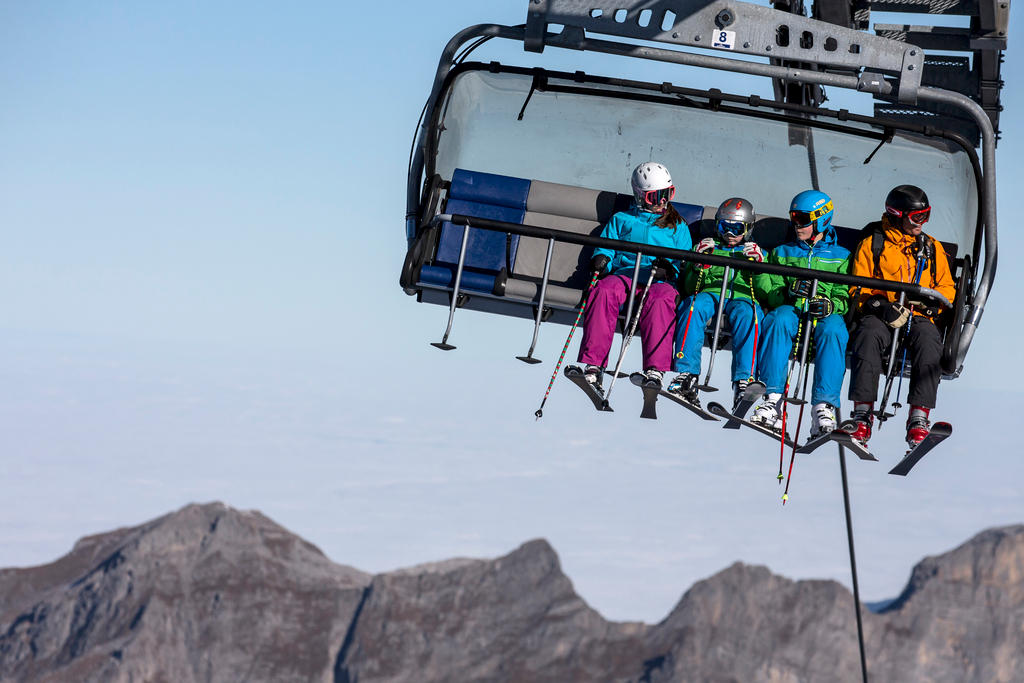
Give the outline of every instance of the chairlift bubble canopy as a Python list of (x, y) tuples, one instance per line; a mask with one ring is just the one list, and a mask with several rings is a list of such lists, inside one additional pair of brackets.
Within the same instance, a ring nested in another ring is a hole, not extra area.
[[(711, 264), (717, 257), (604, 240), (597, 235), (610, 214), (629, 206), (629, 176), (636, 164), (653, 158), (669, 167), (678, 191), (673, 201), (688, 224), (695, 242), (710, 231), (715, 206), (727, 196), (745, 196), (759, 211), (753, 237), (767, 250), (792, 238), (785, 218), (791, 197), (812, 186), (832, 195), (840, 243), (853, 250), (863, 225), (879, 219), (886, 194), (897, 184), (918, 184), (932, 198), (933, 210), (926, 231), (945, 245), (958, 292), (946, 318), (943, 369), (948, 379), (959, 374), (991, 288), (996, 262), (994, 126), (985, 110), (965, 94), (921, 84), (925, 51), (909, 44), (743, 2), (639, 2), (616, 22), (616, 8), (567, 0), (532, 1), (526, 26), (477, 25), (457, 34), (444, 50), (417, 135), (409, 168), (406, 233), (409, 249), (400, 278), (403, 289), (423, 302), (448, 306), (449, 318), (441, 348), (446, 347), (456, 309), (463, 308), (534, 319), (533, 349), (542, 322), (571, 323), (589, 279), (587, 264), (593, 247), (602, 246)], [(500, 64), (466, 62), (459, 53), (490, 37), (519, 41), (531, 52), (554, 46), (764, 76), (781, 82), (847, 88), (906, 108), (936, 103), (971, 120), (979, 133), (981, 155), (961, 128), (957, 130), (718, 91)], [(941, 302), (941, 294), (916, 285), (808, 271), (806, 277), (904, 292), (918, 300)], [(706, 54), (677, 48), (704, 48), (726, 20), (732, 45)], [(810, 35), (810, 47), (777, 44), (780, 25), (792, 36)], [(749, 269), (800, 275), (800, 268), (754, 263)], [(734, 58), (742, 52), (772, 57), (769, 63)], [(638, 45), (635, 40), (673, 43), (667, 48)], [(645, 27), (640, 25), (642, 11), (653, 9)], [(613, 36), (615, 40), (593, 39), (595, 32)], [(564, 27), (557, 33), (547, 30), (554, 22)]]

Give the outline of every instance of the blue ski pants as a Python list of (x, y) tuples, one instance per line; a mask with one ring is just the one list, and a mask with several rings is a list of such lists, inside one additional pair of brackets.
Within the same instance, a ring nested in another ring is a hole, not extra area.
[[(679, 358), (677, 352), (673, 357), (673, 369), (677, 372), (700, 374), (705, 330), (708, 323), (713, 320), (718, 304), (718, 296), (709, 292), (702, 292), (683, 300), (677, 309), (676, 333), (674, 343), (675, 353), (682, 349), (683, 357)], [(756, 336), (754, 323), (755, 311), (759, 322), (763, 317), (760, 307), (750, 300), (729, 298), (724, 304), (723, 319), (728, 320), (732, 333), (732, 381), (745, 380), (750, 377)], [(693, 306), (692, 318), (690, 312), (691, 302)]]
[[(832, 314), (811, 325), (809, 341), (813, 342), (814, 356), (814, 377), (812, 387), (812, 403), (826, 402), (838, 408), (840, 404), (840, 392), (846, 369), (846, 349), (849, 335), (843, 316)], [(771, 311), (766, 318), (761, 335), (761, 351), (758, 366), (758, 379), (766, 385), (766, 393), (782, 393), (785, 387), (788, 363), (800, 322), (800, 315), (792, 305), (782, 305)], [(794, 369), (793, 382), (797, 381), (798, 370)]]

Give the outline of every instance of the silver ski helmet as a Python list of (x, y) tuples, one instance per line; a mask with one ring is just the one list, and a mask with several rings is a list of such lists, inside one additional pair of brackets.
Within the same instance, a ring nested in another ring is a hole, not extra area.
[(720, 205), (716, 213), (716, 230), (720, 238), (724, 238), (730, 235), (735, 236), (747, 237), (752, 229), (755, 218), (754, 208), (749, 200), (737, 196), (726, 200)]

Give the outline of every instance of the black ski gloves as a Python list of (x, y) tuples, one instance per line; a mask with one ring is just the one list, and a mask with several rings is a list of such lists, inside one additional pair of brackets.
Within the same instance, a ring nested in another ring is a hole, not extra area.
[(821, 319), (831, 315), (834, 311), (834, 304), (828, 297), (822, 296), (816, 296), (808, 300), (807, 305), (807, 312), (810, 317), (814, 319)]
[(792, 300), (809, 297), (812, 286), (812, 282), (807, 280), (794, 280), (789, 287), (789, 294)]
[(590, 265), (590, 269), (592, 273), (597, 272), (601, 278), (608, 274), (605, 272), (607, 267), (610, 262), (610, 258), (604, 254), (597, 254), (593, 256)]
[(877, 295), (868, 299), (864, 304), (864, 310), (867, 314), (874, 315), (882, 320), (889, 326), (895, 329), (902, 327), (908, 320), (910, 316), (910, 311), (905, 307), (897, 303), (890, 302), (885, 296)]
[(655, 281), (673, 282), (676, 276), (676, 272), (674, 267), (670, 261), (664, 258), (660, 257), (654, 260), (652, 264), (652, 269)]

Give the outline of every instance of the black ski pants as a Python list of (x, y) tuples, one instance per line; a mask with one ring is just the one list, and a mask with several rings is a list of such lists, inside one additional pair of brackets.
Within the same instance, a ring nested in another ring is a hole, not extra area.
[[(864, 315), (856, 322), (850, 337), (849, 346), (851, 353), (851, 379), (849, 397), (854, 402), (873, 402), (877, 399), (879, 376), (883, 374), (893, 336), (893, 330), (876, 316)], [(941, 378), (942, 338), (937, 328), (931, 320), (915, 315), (906, 334), (907, 359), (911, 364), (908, 404), (930, 408), (935, 408), (938, 384)], [(897, 372), (901, 363), (903, 350), (899, 350), (896, 357)]]

